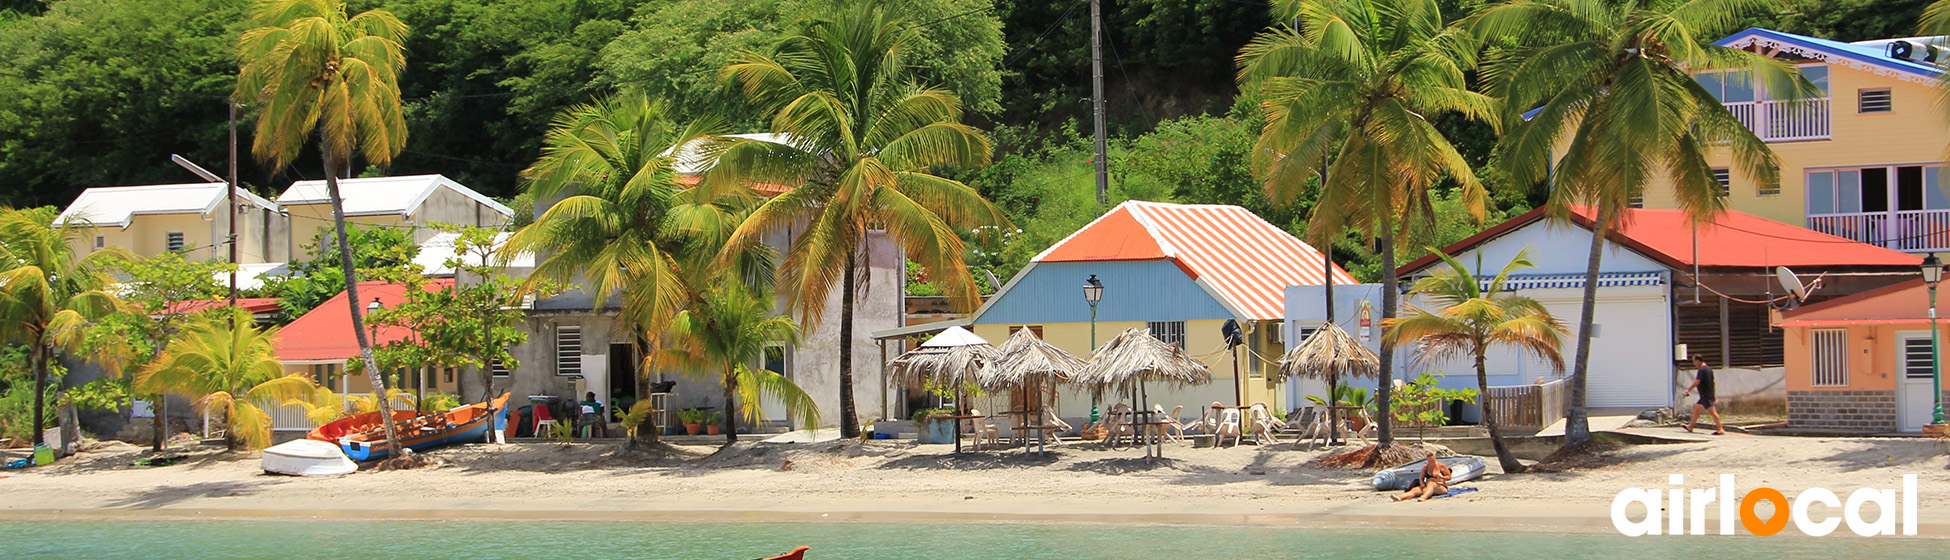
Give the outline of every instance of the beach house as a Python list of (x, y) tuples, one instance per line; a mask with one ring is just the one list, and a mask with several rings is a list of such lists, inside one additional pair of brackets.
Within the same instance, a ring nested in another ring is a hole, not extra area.
[[(496, 227), (509, 223), (514, 217), (514, 210), (443, 175), (402, 176), (342, 179), (338, 181), (347, 223), (415, 229), (415, 242), (423, 243), (440, 233), (432, 224), (446, 224)], [(285, 240), (290, 254), (303, 256), (302, 246), (334, 228), (333, 210), (326, 182), (321, 179), (295, 182), (275, 199), (291, 221), (290, 235)]]
[(57, 218), (55, 224), (80, 229), (79, 234), (71, 238), (71, 249), (78, 255), (114, 246), (145, 258), (168, 252), (181, 252), (192, 260), (227, 259), (231, 219), (237, 222), (237, 262), (242, 264), (279, 263), (287, 258), (289, 224), (275, 203), (239, 188), (236, 208), (226, 210), (227, 192), (225, 183), (199, 183), (86, 188)]
[[(1722, 397), (1785, 400), (1783, 334), (1769, 327), (1769, 309), (1785, 306), (1795, 297), (1777, 278), (1783, 267), (1814, 287), (1805, 300), (1813, 302), (1871, 290), (1916, 277), (1918, 257), (1735, 211), (1719, 214), (1711, 222), (1696, 225), (1680, 210), (1636, 209), (1623, 214), (1618, 230), (1607, 236), (1595, 306), (1588, 402), (1594, 408), (1644, 409), (1681, 405), (1677, 392), (1691, 379), (1690, 368), (1679, 368), (1680, 354), (1700, 354), (1719, 371)], [(1442, 249), (1468, 265), (1491, 272), (1501, 268), (1522, 250), (1536, 266), (1511, 277), (1507, 288), (1538, 300), (1573, 331), (1562, 346), (1567, 364), (1575, 350), (1592, 224), (1589, 208), (1576, 208), (1565, 222), (1550, 219), (1542, 209), (1526, 213)], [(1508, 350), (1490, 355), (1490, 385), (1521, 385), (1563, 378), (1569, 374)], [(1443, 370), (1452, 386), (1474, 386), (1472, 364), (1425, 362), (1410, 354), (1397, 373)], [(1413, 280), (1445, 265), (1432, 254), (1399, 267), (1402, 278)]]
[[(346, 361), (360, 357), (360, 349), (351, 331), (351, 311), (347, 302), (348, 292), (342, 291), (279, 330), (275, 348), (276, 357), (287, 374), (302, 373), (311, 376), (319, 385), (343, 394), (369, 394), (373, 390), (366, 375), (345, 375)], [(459, 393), (460, 373), (456, 368), (424, 367), (393, 372), (402, 380), (402, 388), (419, 392), (434, 391)], [(375, 303), (381, 307), (394, 307), (404, 302), (407, 286), (375, 280), (358, 282), (363, 316)], [(410, 339), (414, 336), (412, 329), (368, 324), (369, 336), (375, 346)], [(454, 282), (446, 277), (428, 280), (424, 288), (430, 291), (450, 288)]]
[[(1782, 311), (1774, 325), (1785, 332), (1786, 379), (1790, 428), (1798, 430), (1861, 433), (1916, 432), (1931, 421), (1934, 407), (1931, 327), (1928, 286), (1920, 278), (1853, 295)], [(1940, 331), (1944, 321), (1936, 320)]]
[[(1127, 328), (1146, 328), (1158, 339), (1180, 346), (1206, 364), (1216, 380), (1208, 386), (1179, 389), (1149, 388), (1149, 401), (1186, 406), (1189, 411), (1214, 402), (1230, 405), (1264, 402), (1278, 410), (1291, 409), (1274, 365), (1288, 343), (1281, 330), (1286, 285), (1318, 285), (1329, 278), (1319, 251), (1242, 207), (1132, 201), (1123, 203), (1032, 259), (969, 319), (973, 332), (999, 345), (1016, 328), (1029, 328), (1054, 345), (1080, 357)], [(1089, 396), (1071, 393), (1060, 403), (1063, 417), (1087, 418), (1091, 403)], [(1230, 348), (1222, 331), (1229, 321), (1237, 324), (1245, 344)], [(1094, 307), (1086, 301), (1083, 286), (1093, 280), (1101, 284), (1101, 299)], [(1331, 275), (1336, 284), (1354, 284), (1354, 279), (1336, 266)]]
[[(1795, 65), (1820, 92), (1816, 97), (1795, 99), (1755, 84), (1748, 71), (1709, 69), (1695, 73), (1700, 85), (1711, 91), (1779, 157), (1781, 165), (1778, 183), (1761, 183), (1737, 171), (1726, 149), (1714, 149), (1708, 158), (1720, 181), (1729, 208), (1778, 222), (1804, 227), (1845, 238), (1908, 252), (1950, 251), (1950, 196), (1946, 196), (1944, 149), (1950, 140), (1937, 84), (1948, 56), (1923, 46), (1929, 39), (1890, 39), (1847, 43), (1757, 28), (1734, 33), (1715, 44), (1771, 56)], [(1678, 207), (1669, 181), (1659, 180), (1645, 186), (1642, 202), (1644, 208), (1665, 209)]]

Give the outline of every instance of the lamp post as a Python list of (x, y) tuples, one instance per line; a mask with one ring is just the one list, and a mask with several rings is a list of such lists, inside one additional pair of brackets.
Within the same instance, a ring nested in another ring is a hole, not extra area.
[[(1096, 275), (1092, 273), (1083, 285), (1084, 297), (1090, 308), (1090, 333), (1091, 337), (1090, 352), (1095, 352), (1097, 341), (1096, 325), (1097, 313), (1097, 306), (1101, 299), (1104, 285), (1098, 280)], [(1093, 394), (1092, 399), (1092, 408), (1090, 422), (1094, 424), (1098, 422), (1100, 418), (1098, 407), (1097, 396)]]
[[(378, 345), (377, 336), (377, 325), (368, 320), (367, 322), (370, 345), (376, 349)], [(383, 305), (376, 295), (365, 309), (367, 317), (382, 309)], [(383, 388), (374, 388), (373, 392), (376, 398), (389, 398), (385, 393)], [(365, 364), (369, 368), (379, 368), (377, 363)], [(374, 356), (374, 361), (377, 362), (377, 356), (375, 351)], [(381, 379), (385, 376), (381, 371)]]
[(1932, 345), (1931, 349), (1933, 393), (1932, 392), (1933, 408), (1932, 423), (1940, 425), (1944, 423), (1944, 415), (1942, 399), (1940, 346), (1940, 328), (1937, 322), (1936, 287), (1942, 276), (1943, 265), (1932, 252), (1924, 260), (1921, 265), (1921, 274), (1928, 288), (1930, 309), (1929, 314)]

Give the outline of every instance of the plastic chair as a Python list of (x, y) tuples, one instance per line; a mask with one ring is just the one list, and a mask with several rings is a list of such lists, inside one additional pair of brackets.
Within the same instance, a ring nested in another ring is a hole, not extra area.
[(1234, 447), (1240, 443), (1242, 435), (1241, 416), (1238, 408), (1226, 408), (1221, 410), (1214, 432), (1217, 436), (1214, 447), (1220, 446), (1228, 435), (1234, 439)]
[(975, 448), (980, 450), (982, 441), (999, 442), (999, 432), (994, 424), (990, 423), (988, 418), (983, 416), (979, 409), (970, 409), (970, 414), (977, 418), (966, 419), (968, 426), (967, 432), (971, 433), (975, 444)]
[(1254, 427), (1254, 434), (1256, 443), (1267, 445), (1279, 443), (1275, 432), (1279, 424), (1272, 416), (1264, 403), (1256, 403), (1250, 406), (1249, 420)]
[(544, 427), (551, 428), (556, 424), (556, 420), (552, 416), (547, 406), (537, 404), (533, 409), (535, 420), (532, 431), (533, 437), (547, 437), (549, 432), (544, 431)]
[(1055, 428), (1045, 430), (1040, 434), (1045, 439), (1047, 443), (1052, 443), (1056, 445), (1062, 445), (1062, 440), (1060, 434), (1074, 430), (1074, 427), (1066, 422), (1053, 411), (1044, 411), (1044, 423), (1048, 426), (1054, 426)]
[[(1183, 405), (1175, 406), (1168, 416), (1164, 413), (1161, 405), (1154, 405), (1155, 411), (1162, 417), (1162, 421), (1167, 422), (1164, 428), (1165, 435), (1169, 440), (1174, 442), (1181, 441), (1186, 435), (1185, 431), (1187, 426), (1179, 420), (1184, 409)], [(1176, 430), (1176, 435), (1171, 434)]]

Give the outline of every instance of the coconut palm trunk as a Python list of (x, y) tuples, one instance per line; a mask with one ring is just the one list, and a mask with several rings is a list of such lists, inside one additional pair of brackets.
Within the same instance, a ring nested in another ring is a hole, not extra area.
[(1508, 473), (1524, 473), (1525, 468), (1512, 453), (1503, 439), (1500, 427), (1497, 422), (1492, 398), (1489, 396), (1486, 361), (1487, 345), (1483, 343), (1478, 343), (1474, 352), (1474, 363), (1478, 385), (1481, 392), (1481, 408), (1482, 420), (1490, 435), (1493, 447), (1503, 472)]
[[(1377, 421), (1377, 449), (1387, 448), (1393, 445), (1391, 406), (1392, 372), (1394, 343), (1384, 336), (1381, 341), (1379, 356), (1379, 384), (1376, 395)], [(1385, 323), (1396, 316), (1399, 305), (1399, 278), (1395, 264), (1394, 234), (1390, 226), (1384, 226), (1378, 242), (1383, 271), (1381, 320)]]
[(859, 426), (856, 416), (852, 369), (854, 318), (858, 248), (848, 252), (842, 280), (841, 301), (839, 365), (840, 428), (842, 437), (850, 439), (859, 437)]
[(1589, 441), (1591, 437), (1588, 424), (1587, 391), (1590, 352), (1599, 274), (1602, 260), (1605, 236), (1614, 218), (1607, 206), (1599, 205), (1592, 229), (1592, 237), (1584, 280), (1577, 344), (1574, 357), (1569, 406), (1566, 416), (1566, 446), (1580, 445)]
[(44, 443), (44, 433), (46, 425), (44, 397), (48, 382), (48, 362), (52, 353), (49, 345), (44, 342), (36, 342), (32, 354), (32, 369), (34, 377), (33, 411), (32, 410), (33, 425), (32, 442), (37, 445)]
[(738, 440), (734, 425), (735, 397), (737, 390), (737, 381), (738, 373), (736, 364), (727, 364), (727, 372), (723, 382), (723, 395), (724, 405), (721, 417), (721, 430), (725, 436), (727, 444), (734, 443)]
[(359, 295), (356, 268), (348, 235), (343, 207), (334, 160), (328, 143), (321, 142), (327, 188), (333, 211), (334, 225), (345, 283), (352, 328), (374, 396), (374, 401), (382, 420), (388, 449), (393, 450), (395, 458), (408, 456), (411, 452), (400, 447), (396, 426), (382, 372), (372, 350), (372, 341), (368, 338)]

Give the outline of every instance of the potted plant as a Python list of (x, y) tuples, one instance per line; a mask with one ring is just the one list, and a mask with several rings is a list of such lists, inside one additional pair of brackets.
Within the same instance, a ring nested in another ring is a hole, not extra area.
[(719, 411), (712, 411), (707, 417), (704, 428), (706, 429), (708, 435), (714, 436), (719, 435), (721, 431), (720, 426), (723, 414)]
[(919, 434), (920, 443), (954, 443), (956, 436), (956, 429), (953, 409), (939, 408), (926, 408), (915, 412), (912, 418), (922, 429)]
[(695, 408), (686, 408), (679, 412), (679, 420), (686, 430), (687, 435), (698, 435), (702, 428), (701, 424), (704, 418), (704, 414), (702, 410)]

